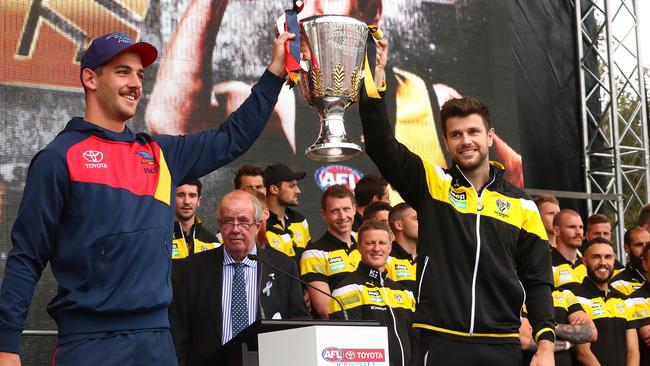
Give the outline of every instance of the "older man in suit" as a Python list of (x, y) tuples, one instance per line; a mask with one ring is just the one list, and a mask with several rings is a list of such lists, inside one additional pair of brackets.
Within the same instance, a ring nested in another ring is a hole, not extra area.
[(258, 247), (255, 242), (262, 218), (262, 209), (257, 198), (244, 191), (234, 191), (223, 197), (218, 213), (224, 245), (214, 250), (200, 253), (186, 259), (175, 270), (173, 276), (174, 296), (170, 311), (172, 333), (180, 365), (202, 365), (208, 356), (261, 316), (260, 308), (268, 318), (291, 318), (308, 316), (303, 299), (301, 284), (268, 266), (248, 258), (248, 254), (255, 254), (264, 262), (298, 276), (297, 265), (285, 255), (279, 252)]

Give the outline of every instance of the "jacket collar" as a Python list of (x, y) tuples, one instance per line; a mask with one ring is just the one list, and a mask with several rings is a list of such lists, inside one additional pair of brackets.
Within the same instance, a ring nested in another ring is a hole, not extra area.
[(631, 255), (629, 260), (625, 267), (626, 270), (629, 271), (631, 276), (640, 282), (646, 281), (644, 274), (645, 272), (641, 260), (637, 257)]
[(607, 294), (602, 290), (598, 287), (596, 285), (587, 275), (583, 280), (582, 285), (584, 289), (588, 292), (591, 298), (600, 297), (604, 299), (613, 298), (624, 298), (624, 295), (615, 289), (608, 283), (608, 287)]
[(357, 243), (353, 235), (351, 235), (352, 244), (349, 248), (347, 244), (339, 239), (332, 234), (331, 234), (327, 229), (325, 233), (320, 240), (324, 240), (327, 244), (331, 245), (336, 246), (337, 249), (345, 249), (349, 252), (357, 248)]
[[(489, 177), (484, 187), (473, 187), (479, 192), (488, 185), (493, 184), (498, 184), (504, 181), (505, 167), (501, 163), (494, 161), (489, 161)], [(458, 165), (454, 164), (449, 171), (453, 178), (452, 186), (459, 186), (470, 187), (471, 184), (464, 174), (461, 169)]]
[(66, 126), (58, 135), (68, 132), (73, 132), (73, 131), (86, 133), (108, 140), (120, 142), (132, 142), (136, 140), (136, 136), (126, 125), (124, 131), (118, 133), (103, 128), (91, 122), (87, 121), (80, 117), (74, 117), (68, 122)]
[(382, 283), (386, 280), (387, 276), (387, 271), (385, 270), (381, 272), (365, 264), (364, 262), (360, 261), (357, 268), (357, 272), (363, 275), (366, 280), (373, 283), (377, 282), (378, 283)]
[(392, 243), (392, 247), (390, 255), (391, 256), (398, 259), (408, 259), (412, 264), (415, 260), (411, 257), (413, 256), (405, 250), (398, 242), (394, 241)]

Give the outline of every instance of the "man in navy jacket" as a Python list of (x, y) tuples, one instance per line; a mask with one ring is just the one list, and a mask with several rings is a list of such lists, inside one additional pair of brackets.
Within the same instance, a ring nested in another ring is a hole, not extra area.
[(230, 162), (249, 149), (263, 129), (277, 100), (285, 75), (284, 44), (293, 35), (285, 33), (276, 39), (268, 68), (253, 88), (250, 97), (217, 128), (193, 135), (175, 136), (134, 133), (126, 126), (126, 121), (133, 117), (143, 92), (142, 83), (144, 69), (155, 61), (158, 52), (152, 45), (142, 42), (136, 43), (123, 33), (115, 32), (96, 38), (81, 59), (80, 78), (85, 91), (86, 107), (84, 117), (74, 117), (51, 143), (33, 158), (27, 178), (22, 203), (12, 231), (13, 248), (8, 257), (0, 295), (0, 365), (19, 365), (19, 341), (35, 285), (48, 261), (58, 282), (58, 291), (48, 306), (48, 312), (58, 324), (59, 340), (52, 365), (173, 365), (177, 364), (169, 329), (167, 310), (172, 298), (170, 274), (174, 192), (176, 186), (209, 173)]

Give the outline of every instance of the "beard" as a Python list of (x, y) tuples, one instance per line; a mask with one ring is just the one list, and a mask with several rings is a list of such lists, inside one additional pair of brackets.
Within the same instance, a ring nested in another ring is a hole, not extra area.
[(640, 273), (645, 274), (645, 268), (644, 268), (642, 259), (631, 252), (630, 251), (629, 258), (629, 262), (631, 266), (639, 271)]
[(588, 267), (586, 268), (588, 277), (593, 281), (599, 284), (607, 283), (612, 278), (613, 274), (613, 269), (610, 267), (607, 275), (606, 278), (602, 277), (601, 276), (597, 271), (599, 269), (604, 266), (598, 266), (594, 268)]
[(469, 160), (460, 158), (460, 154), (454, 154), (452, 157), (453, 162), (464, 172), (474, 170), (481, 166), (488, 158), (487, 151), (484, 151), (480, 148), (477, 149), (478, 156), (474, 159)]
[(298, 198), (292, 200), (288, 200), (281, 197), (278, 197), (278, 203), (286, 207), (293, 207), (298, 205)]

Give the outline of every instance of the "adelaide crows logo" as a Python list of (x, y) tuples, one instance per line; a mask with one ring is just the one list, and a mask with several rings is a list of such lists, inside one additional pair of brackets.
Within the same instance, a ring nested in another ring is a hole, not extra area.
[(141, 164), (152, 165), (157, 165), (152, 155), (147, 152), (143, 151), (139, 151), (135, 153), (141, 157)]

